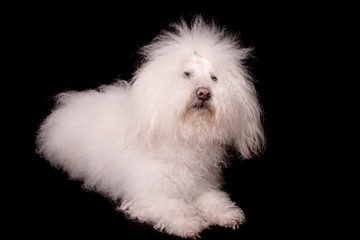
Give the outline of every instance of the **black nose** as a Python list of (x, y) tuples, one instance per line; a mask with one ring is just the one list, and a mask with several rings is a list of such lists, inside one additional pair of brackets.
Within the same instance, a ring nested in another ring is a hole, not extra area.
[(211, 93), (209, 89), (202, 87), (201, 87), (196, 90), (196, 94), (199, 99), (203, 101), (209, 100), (211, 96)]

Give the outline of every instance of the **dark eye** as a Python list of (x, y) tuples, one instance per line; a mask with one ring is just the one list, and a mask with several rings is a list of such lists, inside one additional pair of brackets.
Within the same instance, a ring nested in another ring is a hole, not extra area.
[(218, 80), (216, 76), (212, 75), (211, 74), (211, 79), (215, 82), (219, 81)]
[(190, 78), (191, 77), (191, 73), (189, 72), (184, 72), (184, 76), (187, 78)]

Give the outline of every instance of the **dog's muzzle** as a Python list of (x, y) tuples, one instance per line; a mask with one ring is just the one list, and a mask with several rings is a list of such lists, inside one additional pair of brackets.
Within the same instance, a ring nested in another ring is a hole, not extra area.
[(211, 93), (209, 89), (207, 88), (201, 87), (196, 90), (196, 96), (197, 96), (199, 100), (204, 101), (204, 102), (210, 99), (211, 97)]
[(208, 88), (202, 87), (200, 87), (195, 91), (195, 95), (193, 100), (192, 107), (201, 109), (205, 109), (209, 108), (209, 102), (211, 98), (211, 92)]

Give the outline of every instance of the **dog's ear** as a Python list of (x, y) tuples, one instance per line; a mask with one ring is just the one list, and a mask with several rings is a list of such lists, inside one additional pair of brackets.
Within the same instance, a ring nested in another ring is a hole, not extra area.
[(266, 140), (264, 134), (262, 117), (263, 119), (263, 112), (258, 100), (256, 92), (252, 81), (248, 75), (247, 75), (240, 69), (237, 74), (232, 76), (232, 83), (236, 82), (236, 94), (238, 103), (236, 107), (234, 107), (236, 123), (233, 124), (233, 141), (236, 148), (241, 154), (244, 159), (248, 159), (255, 155), (257, 155), (264, 150)]

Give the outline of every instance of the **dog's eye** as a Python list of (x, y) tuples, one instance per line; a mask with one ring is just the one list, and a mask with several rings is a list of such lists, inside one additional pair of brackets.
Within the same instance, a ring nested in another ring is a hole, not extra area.
[(186, 71), (185, 73), (184, 71), (184, 75), (186, 78), (190, 78), (191, 77), (191, 73)]
[(212, 75), (211, 74), (211, 79), (215, 82), (219, 81), (218, 80), (216, 76)]

